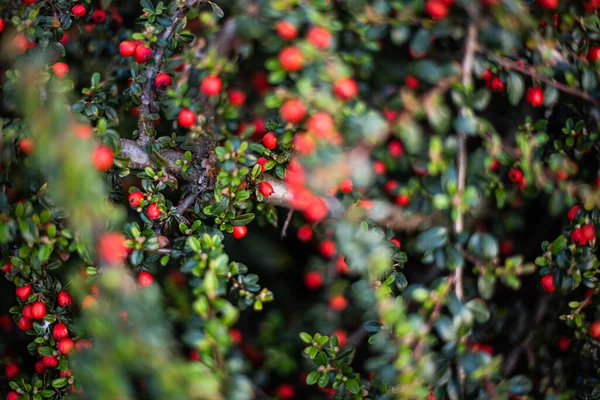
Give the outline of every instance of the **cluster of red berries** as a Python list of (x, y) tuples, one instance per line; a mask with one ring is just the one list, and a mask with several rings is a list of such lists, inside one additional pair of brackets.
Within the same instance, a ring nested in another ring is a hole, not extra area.
[(135, 61), (138, 63), (146, 63), (152, 56), (152, 50), (148, 47), (144, 45), (141, 41), (135, 41), (125, 40), (120, 43), (119, 49), (121, 56), (125, 57), (129, 57), (133, 56)]
[(504, 89), (504, 82), (498, 76), (494, 76), (490, 70), (488, 69), (482, 74), (481, 79), (483, 79), (485, 83), (485, 87), (489, 88), (490, 89), (494, 92), (499, 93), (503, 91)]

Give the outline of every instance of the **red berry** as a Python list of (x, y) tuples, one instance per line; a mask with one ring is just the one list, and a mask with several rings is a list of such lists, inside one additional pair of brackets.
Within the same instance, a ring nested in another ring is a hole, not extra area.
[(210, 76), (205, 77), (201, 83), (200, 89), (202, 93), (208, 96), (215, 96), (219, 94), (222, 88), (222, 82), (220, 77), (212, 75), (208, 75)]
[(552, 274), (548, 274), (541, 277), (540, 282), (542, 287), (545, 292), (550, 293), (554, 292), (555, 291), (554, 278)]
[(405, 78), (405, 85), (414, 90), (416, 90), (420, 87), (420, 83), (418, 79), (411, 75), (407, 75)]
[(58, 363), (58, 361), (56, 357), (52, 356), (44, 356), (42, 359), (44, 365), (51, 367), (55, 367)]
[(583, 238), (582, 230), (579, 228), (575, 228), (571, 233), (570, 237), (571, 241), (578, 245), (582, 246), (586, 244), (587, 241)]
[(152, 219), (156, 219), (160, 218), (161, 212), (157, 204), (156, 203), (152, 203), (148, 205), (147, 210), (147, 214), (148, 218)]
[(541, 8), (546, 9), (556, 9), (558, 6), (558, 0), (536, 0), (536, 2)]
[(5, 23), (4, 19), (0, 18), (0, 32), (2, 32), (3, 31), (5, 27)]
[(328, 213), (328, 209), (327, 205), (324, 200), (320, 198), (317, 198), (312, 201), (308, 207), (304, 209), (303, 215), (305, 219), (309, 222), (317, 222), (322, 220)]
[(273, 132), (269, 132), (263, 136), (263, 143), (266, 148), (272, 150), (276, 148), (277, 146), (277, 139), (274, 133)]
[(7, 395), (6, 400), (18, 400), (19, 396), (19, 394), (18, 393), (14, 391), (10, 391)]
[(178, 116), (178, 122), (181, 127), (188, 128), (194, 126), (196, 122), (197, 118), (196, 114), (190, 110), (185, 108), (180, 111), (180, 112)]
[(7, 273), (11, 271), (12, 265), (11, 261), (9, 261), (1, 268), (0, 269), (1, 271)]
[(30, 319), (23, 317), (22, 316), (18, 323), (18, 327), (22, 330), (24, 330), (24, 331), (32, 329), (33, 325), (31, 319)]
[(89, 340), (85, 339), (79, 339), (75, 344), (75, 348), (77, 351), (81, 351), (86, 349), (90, 349), (92, 348), (92, 344)]
[(543, 105), (544, 100), (544, 96), (543, 92), (540, 88), (536, 87), (528, 88), (525, 98), (528, 103), (535, 107), (539, 107)]
[(37, 1), (35, 0), (22, 0), (24, 4), (33, 4)]
[(245, 94), (242, 90), (236, 89), (230, 89), (228, 92), (228, 97), (231, 104), (235, 107), (240, 107), (244, 105), (246, 99), (246, 95)]
[(492, 91), (496, 92), (498, 93), (503, 91), (504, 89), (504, 84), (500, 78), (499, 77), (495, 77), (491, 79), (489, 84)]
[(93, 151), (92, 156), (92, 160), (94, 165), (97, 170), (102, 171), (107, 171), (111, 168), (113, 163), (114, 157), (112, 150), (109, 147), (102, 145), (96, 147)]
[(393, 158), (401, 157), (404, 153), (402, 145), (399, 141), (394, 140), (388, 144), (388, 152)]
[(330, 46), (332, 37), (330, 32), (326, 28), (320, 27), (313, 27), (309, 29), (307, 36), (308, 41), (312, 43), (316, 47), (320, 49), (325, 49)]
[(346, 332), (340, 329), (338, 329), (334, 331), (331, 334), (337, 336), (339, 345), (339, 347), (345, 347), (347, 343), (348, 340)]
[(393, 238), (389, 240), (391, 241), (390, 242), (396, 246), (398, 248), (402, 247), (401, 246), (401, 242), (397, 239)]
[(592, 337), (596, 339), (600, 339), (600, 321), (596, 321), (592, 323), (589, 328), (589, 332)]
[(348, 77), (337, 80), (333, 86), (333, 91), (334, 95), (340, 99), (340, 100), (345, 101), (349, 100), (355, 97), (358, 93), (358, 85), (354, 79)]
[(78, 4), (71, 8), (71, 13), (77, 17), (81, 17), (85, 15), (87, 11), (86, 10), (85, 6), (81, 4)]
[(67, 292), (66, 291), (62, 291), (58, 293), (57, 299), (58, 303), (61, 307), (65, 307), (71, 304), (72, 303), (72, 299), (71, 295)]
[(599, 58), (600, 60), (600, 47), (595, 47), (596, 46), (589, 48), (587, 57), (590, 62), (596, 62)]
[(150, 273), (143, 271), (138, 275), (138, 283), (140, 287), (146, 287), (151, 285), (154, 281), (154, 278)]
[(294, 47), (286, 47), (280, 52), (279, 56), (279, 60), (281, 65), (284, 70), (292, 72), (300, 70), (304, 64), (304, 58), (302, 52), (298, 48)]
[(99, 239), (97, 246), (97, 251), (100, 257), (108, 264), (113, 265), (122, 263), (127, 257), (127, 249), (125, 245), (125, 238), (122, 234), (114, 232), (106, 233)]
[(172, 81), (170, 76), (166, 73), (160, 73), (156, 75), (155, 80), (155, 85), (160, 88), (164, 88), (171, 85)]
[(260, 165), (261, 169), (261, 172), (266, 172), (265, 165), (268, 161), (269, 160), (263, 157), (261, 157), (257, 159), (257, 164)]
[(144, 198), (144, 194), (141, 192), (136, 191), (129, 194), (128, 199), (129, 204), (133, 207), (137, 207)]
[(322, 274), (316, 271), (309, 271), (305, 274), (304, 279), (304, 281), (307, 288), (311, 290), (315, 290), (320, 288), (323, 283), (323, 279)]
[(310, 226), (307, 225), (300, 227), (297, 233), (297, 237), (299, 241), (303, 242), (307, 242), (311, 239), (313, 234), (312, 229)]
[(66, 63), (62, 62), (58, 62), (54, 64), (53, 63), (52, 70), (53, 74), (59, 78), (64, 78), (67, 74), (69, 70), (69, 66)]
[(261, 194), (265, 197), (268, 197), (272, 195), (274, 191), (274, 190), (271, 184), (267, 182), (261, 182), (259, 185), (259, 190)]
[(328, 113), (324, 112), (317, 112), (308, 119), (307, 126), (308, 130), (312, 132), (319, 137), (326, 137), (330, 135), (334, 130), (335, 126), (333, 119)]
[(566, 336), (562, 336), (558, 339), (557, 343), (559, 350), (563, 352), (567, 351), (570, 345), (570, 341)]
[(35, 364), (35, 369), (38, 374), (43, 375), (47, 369), (47, 368), (46, 364), (45, 366), (42, 360), (38, 360)]
[(339, 184), (339, 190), (344, 193), (351, 193), (353, 190), (353, 183), (351, 179), (349, 178), (345, 179)]
[(339, 272), (342, 273), (347, 273), (349, 270), (347, 265), (345, 261), (345, 257), (344, 256), (340, 256), (336, 261), (336, 266)]
[(395, 197), (395, 203), (402, 207), (406, 206), (410, 202), (410, 198), (408, 195), (404, 194), (401, 194)]
[(319, 250), (322, 255), (327, 258), (331, 258), (331, 257), (335, 256), (337, 250), (334, 242), (330, 240), (324, 240), (320, 243), (319, 248)]
[(596, 239), (596, 231), (595, 226), (590, 224), (587, 224), (581, 227), (581, 231), (582, 239), (588, 242), (593, 240)]
[(242, 343), (243, 338), (241, 333), (238, 329), (232, 328), (229, 330), (229, 334), (232, 341), (232, 343), (237, 345), (241, 343)]
[(294, 39), (297, 35), (298, 31), (296, 27), (291, 22), (284, 20), (278, 22), (276, 26), (276, 30), (278, 35), (285, 40), (290, 40)]
[(120, 42), (119, 49), (121, 56), (126, 57), (134, 56), (137, 45), (135, 42), (127, 40)]
[(28, 285), (17, 287), (15, 291), (16, 292), (16, 296), (22, 300), (22, 301), (26, 301), (29, 296), (31, 295), (32, 291), (31, 285), (28, 284)]
[(425, 11), (429, 14), (431, 18), (438, 20), (446, 17), (448, 13), (448, 6), (443, 1), (439, 0), (428, 0), (425, 5)]
[(588, 0), (583, 2), (583, 6), (585, 10), (589, 11), (593, 11), (597, 8), (600, 7), (600, 0)]
[(28, 319), (33, 319), (31, 312), (31, 307), (33, 307), (29, 304), (25, 305), (22, 311), (22, 316)]
[(95, 10), (92, 14), (92, 21), (97, 24), (99, 24), (103, 23), (106, 19), (106, 12), (103, 10)]
[(523, 177), (523, 173), (520, 169), (512, 168), (508, 173), (508, 178), (511, 182), (516, 183), (518, 183), (522, 181)]
[(287, 101), (281, 106), (280, 111), (282, 118), (289, 122), (296, 124), (302, 121), (306, 115), (307, 109), (304, 103), (299, 99), (292, 99)]
[(342, 295), (337, 295), (329, 299), (329, 308), (335, 311), (340, 311), (346, 308), (348, 304), (348, 302), (346, 298)]
[(568, 218), (572, 221), (575, 220), (577, 214), (581, 208), (579, 205), (575, 205), (569, 210), (567, 214)]
[(10, 379), (11, 379), (18, 375), (20, 371), (18, 365), (10, 362), (6, 364), (5, 368), (6, 376)]
[(57, 340), (65, 338), (67, 338), (69, 335), (68, 327), (64, 323), (60, 322), (53, 327), (52, 334), (52, 336)]
[(248, 231), (246, 226), (233, 226), (233, 230), (232, 234), (235, 239), (240, 239), (246, 236)]
[(134, 55), (134, 60), (138, 63), (146, 63), (152, 56), (152, 50), (149, 48), (143, 45), (139, 45), (135, 48)]
[(294, 397), (295, 395), (295, 390), (293, 386), (288, 384), (282, 384), (277, 387), (276, 393), (278, 397), (284, 400), (290, 399)]
[(19, 146), (20, 151), (24, 153), (25, 154), (32, 154), (34, 151), (35, 147), (34, 142), (32, 139), (28, 138), (24, 138), (24, 139), (20, 141)]
[(378, 175), (382, 175), (385, 174), (386, 170), (386, 168), (385, 164), (381, 161), (374, 161), (373, 163), (373, 167), (374, 173)]
[(46, 304), (41, 301), (37, 301), (32, 304), (31, 313), (33, 319), (42, 319), (46, 314)]

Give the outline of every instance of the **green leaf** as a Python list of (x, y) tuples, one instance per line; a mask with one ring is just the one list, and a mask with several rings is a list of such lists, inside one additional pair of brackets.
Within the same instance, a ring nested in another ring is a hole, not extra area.
[(59, 388), (63, 387), (67, 384), (68, 378), (66, 377), (62, 377), (52, 381), (52, 386), (56, 388)]
[(346, 381), (346, 388), (353, 394), (357, 394), (359, 391), (359, 383), (354, 379), (350, 379)]
[(312, 339), (313, 340), (311, 335), (305, 332), (301, 332), (300, 335), (301, 340), (306, 343), (312, 343)]
[(210, 2), (210, 4), (213, 10), (217, 16), (218, 18), (222, 18), (224, 16), (224, 12), (223, 11), (216, 3), (212, 2)]
[(236, 226), (243, 226), (248, 224), (255, 218), (255, 214), (251, 213), (246, 213), (248, 214), (243, 214), (236, 217), (232, 220), (230, 221), (231, 225)]
[(509, 392), (514, 394), (525, 395), (532, 391), (532, 383), (529, 378), (522, 375), (517, 375), (508, 380)]
[(474, 299), (466, 303), (465, 307), (470, 311), (477, 322), (482, 323), (486, 322), (490, 317), (490, 312), (486, 304), (483, 300), (478, 299)]
[(524, 81), (520, 74), (514, 72), (510, 72), (508, 77), (507, 84), (507, 90), (509, 102), (512, 105), (516, 105), (520, 102), (522, 98), (524, 93), (525, 85)]
[(324, 373), (323, 376), (322, 374), (318, 380), (318, 386), (320, 387), (324, 387), (328, 384), (329, 380), (329, 373)]
[(444, 227), (433, 227), (424, 232), (420, 233), (416, 239), (415, 246), (416, 250), (422, 253), (433, 250), (439, 248), (443, 246), (447, 243), (448, 237), (448, 230)]
[(312, 385), (316, 383), (319, 377), (319, 372), (317, 371), (313, 371), (307, 375), (306, 382), (308, 385)]

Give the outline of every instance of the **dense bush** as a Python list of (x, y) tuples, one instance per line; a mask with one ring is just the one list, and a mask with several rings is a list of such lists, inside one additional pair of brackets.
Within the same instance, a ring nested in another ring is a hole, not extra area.
[(600, 399), (600, 322), (597, 230), (600, 225), (600, 143), (598, 133), (600, 25), (598, 0), (223, 0), (121, 1), (99, 0), (0, 0), (1, 79), (0, 144), (0, 239), (3, 273), (0, 359), (6, 376), (0, 382), (7, 399), (323, 399)]

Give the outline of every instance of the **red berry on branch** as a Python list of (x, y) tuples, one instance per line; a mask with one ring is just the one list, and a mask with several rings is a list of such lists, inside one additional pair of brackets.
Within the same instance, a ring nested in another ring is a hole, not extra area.
[(295, 390), (293, 386), (288, 384), (282, 384), (277, 387), (276, 391), (277, 397), (278, 397), (284, 400), (291, 399), (295, 396)]
[(322, 241), (319, 245), (319, 250), (322, 255), (327, 258), (331, 258), (331, 257), (335, 256), (336, 252), (337, 252), (335, 244), (332, 240), (327, 239)]
[(33, 319), (31, 312), (31, 304), (26, 304), (28, 305), (25, 305), (22, 311), (22, 316), (28, 319)]
[(600, 321), (596, 321), (592, 323), (589, 328), (589, 332), (592, 337), (596, 339), (600, 339)]
[(8, 261), (0, 270), (6, 273), (10, 272), (12, 265), (11, 261)]
[(344, 193), (351, 193), (353, 190), (353, 183), (351, 179), (349, 178), (345, 179), (339, 184), (339, 190)]
[(32, 320), (24, 317), (21, 317), (19, 321), (18, 322), (18, 327), (22, 330), (24, 331), (32, 329), (33, 325)]
[(5, 367), (5, 371), (7, 378), (11, 379), (18, 375), (20, 371), (18, 365), (14, 364), (15, 363), (8, 362)]
[(302, 121), (306, 115), (307, 109), (304, 103), (299, 99), (291, 99), (284, 102), (280, 109), (280, 113), (283, 119), (289, 122), (296, 124)]
[(425, 7), (425, 11), (429, 14), (431, 18), (437, 20), (445, 18), (448, 14), (449, 11), (448, 6), (444, 1), (438, 0), (427, 0)]
[(308, 41), (316, 47), (320, 49), (325, 49), (329, 47), (331, 43), (332, 37), (330, 32), (326, 28), (322, 27), (313, 27), (309, 29), (307, 36)]
[(311, 227), (307, 225), (305, 225), (298, 229), (297, 236), (298, 240), (302, 242), (306, 242), (310, 241), (313, 235), (313, 232)]
[(359, 90), (358, 85), (354, 79), (348, 77), (337, 80), (334, 84), (333, 87), (333, 92), (336, 97), (343, 101), (349, 100), (353, 98), (357, 95)]
[(583, 2), (583, 6), (585, 10), (589, 11), (593, 11), (600, 7), (600, 0), (586, 0)]
[(135, 42), (127, 40), (120, 42), (119, 49), (121, 56), (126, 57), (134, 56), (137, 45)]
[(551, 293), (555, 291), (554, 278), (552, 274), (541, 276), (540, 283), (544, 291), (548, 293)]
[(327, 216), (328, 210), (327, 205), (324, 200), (320, 198), (316, 198), (310, 203), (308, 207), (304, 209), (303, 214), (304, 218), (309, 222), (317, 222), (323, 220)]
[(345, 347), (348, 341), (347, 335), (346, 332), (340, 329), (339, 329), (332, 331), (332, 335), (333, 335), (337, 336), (339, 345), (340, 348)]
[(511, 182), (516, 183), (518, 183), (522, 181), (523, 177), (523, 173), (520, 169), (512, 168), (508, 173), (508, 178)]
[(32, 291), (31, 285), (28, 285), (30, 284), (19, 287), (17, 287), (15, 291), (17, 297), (23, 301), (26, 301), (29, 296), (31, 295)]
[(349, 269), (345, 261), (345, 257), (343, 256), (339, 256), (336, 261), (336, 266), (337, 270), (341, 273), (348, 273)]
[(405, 78), (405, 85), (410, 88), (414, 90), (416, 90), (420, 87), (420, 83), (418, 79), (411, 75), (407, 75)]
[(172, 81), (171, 76), (166, 73), (160, 73), (156, 75), (155, 80), (155, 85), (159, 88), (164, 88), (171, 85)]
[(333, 118), (328, 113), (320, 111), (311, 116), (307, 122), (307, 126), (308, 130), (315, 134), (316, 136), (324, 138), (329, 136), (334, 130), (335, 126)]
[(127, 257), (127, 249), (125, 245), (125, 238), (122, 234), (114, 232), (103, 234), (98, 241), (97, 247), (97, 251), (102, 260), (108, 264), (113, 265), (122, 263)]
[(378, 175), (382, 175), (386, 173), (386, 168), (385, 164), (381, 161), (374, 161), (373, 163), (373, 167), (374, 173)]
[(268, 149), (272, 150), (276, 148), (277, 146), (277, 139), (274, 133), (273, 132), (269, 132), (263, 136), (263, 145)]
[(337, 295), (329, 299), (329, 308), (335, 311), (341, 311), (345, 309), (348, 305), (348, 302), (346, 298), (342, 295)]
[(243, 106), (246, 100), (246, 96), (245, 94), (242, 90), (236, 89), (230, 89), (228, 92), (228, 98), (230, 103), (235, 107), (239, 107)]
[(144, 194), (142, 192), (136, 191), (129, 194), (128, 199), (129, 204), (133, 207), (138, 207), (141, 202), (144, 198)]
[(75, 344), (75, 349), (78, 351), (80, 351), (93, 348), (92, 347), (92, 343), (89, 340), (85, 339), (79, 339)]
[(566, 336), (562, 336), (558, 338), (557, 345), (560, 351), (564, 352), (567, 351), (570, 345), (570, 341)]
[(179, 112), (178, 119), (178, 123), (181, 127), (186, 128), (188, 128), (194, 126), (197, 120), (197, 117), (195, 113), (190, 110), (186, 108), (184, 108)]
[(62, 62), (58, 62), (54, 64), (53, 63), (52, 70), (53, 74), (59, 78), (64, 78), (67, 74), (69, 70), (69, 66), (66, 63)]
[(3, 31), (5, 27), (5, 23), (4, 19), (0, 18), (0, 32), (2, 32)]
[(69, 333), (67, 325), (61, 322), (59, 322), (53, 327), (52, 332), (52, 336), (57, 340), (69, 337)]
[(398, 248), (402, 247), (401, 246), (401, 244), (399, 240), (394, 238), (390, 239), (391, 240), (389, 241), (393, 244)]
[(303, 67), (304, 63), (304, 57), (302, 53), (298, 48), (294, 47), (287, 47), (282, 50), (279, 55), (279, 60), (281, 65), (284, 70), (291, 72), (298, 71)]
[(581, 208), (579, 205), (575, 205), (568, 211), (567, 215), (569, 219), (569, 220), (574, 221), (576, 217), (577, 214)]
[(558, 0), (536, 0), (536, 2), (541, 8), (551, 10), (556, 9), (558, 6)]
[(201, 83), (200, 88), (202, 93), (208, 96), (215, 96), (219, 94), (222, 88), (222, 82), (219, 76), (210, 75), (205, 77)]
[(233, 344), (238, 345), (242, 343), (243, 338), (241, 333), (238, 329), (232, 328), (229, 330), (229, 334)]
[(34, 141), (30, 138), (25, 138), (19, 142), (19, 150), (25, 154), (31, 154), (33, 153), (35, 148)]
[(19, 396), (19, 394), (18, 393), (14, 391), (10, 391), (7, 395), (6, 400), (18, 400)]
[(47, 368), (46, 364), (45, 366), (42, 360), (38, 360), (35, 364), (34, 368), (38, 374), (43, 375), (47, 369)]
[(582, 239), (588, 242), (593, 240), (596, 239), (596, 231), (595, 226), (590, 224), (587, 224), (581, 227), (581, 231)]
[(491, 79), (489, 84), (492, 91), (496, 92), (498, 93), (503, 91), (504, 89), (504, 84), (500, 78), (499, 77), (495, 77)]
[(72, 303), (72, 299), (71, 295), (67, 292), (66, 291), (62, 291), (58, 293), (57, 300), (58, 304), (62, 307), (66, 307)]
[(77, 17), (81, 17), (85, 15), (87, 11), (84, 5), (80, 4), (78, 4), (71, 8), (71, 10), (72, 14)]
[(402, 207), (407, 206), (410, 201), (410, 196), (409, 196), (405, 194), (401, 194), (395, 197), (395, 203)]
[(58, 341), (57, 346), (58, 351), (62, 354), (66, 354), (70, 353), (73, 349), (75, 344), (73, 340), (70, 338), (65, 338)]
[(92, 156), (92, 160), (94, 165), (97, 170), (102, 171), (107, 171), (111, 168), (113, 164), (114, 156), (112, 151), (109, 147), (102, 145), (96, 147), (93, 151)]
[(283, 39), (286, 40), (291, 40), (296, 37), (298, 33), (298, 29), (291, 22), (284, 20), (277, 22), (276, 29), (277, 34)]
[(323, 277), (320, 272), (314, 271), (309, 271), (305, 274), (304, 278), (304, 282), (307, 288), (311, 290), (315, 290), (320, 288), (323, 284)]
[(261, 182), (259, 185), (259, 190), (261, 194), (265, 197), (267, 197), (271, 196), (274, 192), (274, 190), (271, 184), (267, 182)]
[(106, 18), (106, 12), (103, 10), (95, 10), (92, 14), (92, 21), (97, 24), (101, 24), (101, 23), (105, 22)]
[(527, 90), (525, 98), (528, 103), (535, 107), (539, 107), (543, 105), (544, 99), (544, 94), (542, 90), (540, 88), (536, 87), (532, 87)]
[(402, 145), (399, 141), (393, 140), (388, 145), (388, 152), (391, 156), (395, 158), (400, 157), (404, 154), (403, 146)]
[(265, 165), (268, 161), (269, 160), (264, 157), (261, 157), (257, 159), (257, 164), (260, 165), (261, 171), (262, 172), (266, 172)]
[(37, 301), (32, 304), (31, 313), (33, 319), (42, 319), (46, 314), (46, 306), (44, 302), (40, 301)]
[(154, 278), (150, 273), (143, 271), (138, 275), (138, 285), (141, 287), (147, 287), (151, 285), (154, 281)]
[(146, 63), (152, 56), (152, 50), (144, 45), (139, 45), (135, 48), (134, 55), (134, 60), (138, 63)]
[(240, 239), (246, 236), (248, 231), (246, 226), (233, 226), (233, 230), (232, 234), (235, 239)]
[(58, 361), (56, 357), (52, 356), (45, 356), (42, 358), (43, 364), (50, 367), (54, 367), (58, 365)]
[(161, 211), (159, 207), (156, 203), (152, 203), (148, 205), (147, 210), (147, 214), (148, 218), (152, 219), (156, 219), (160, 218), (161, 212)]
[(582, 246), (586, 244), (587, 241), (583, 238), (582, 231), (580, 228), (575, 228), (571, 233), (570, 237), (571, 241), (578, 245)]

